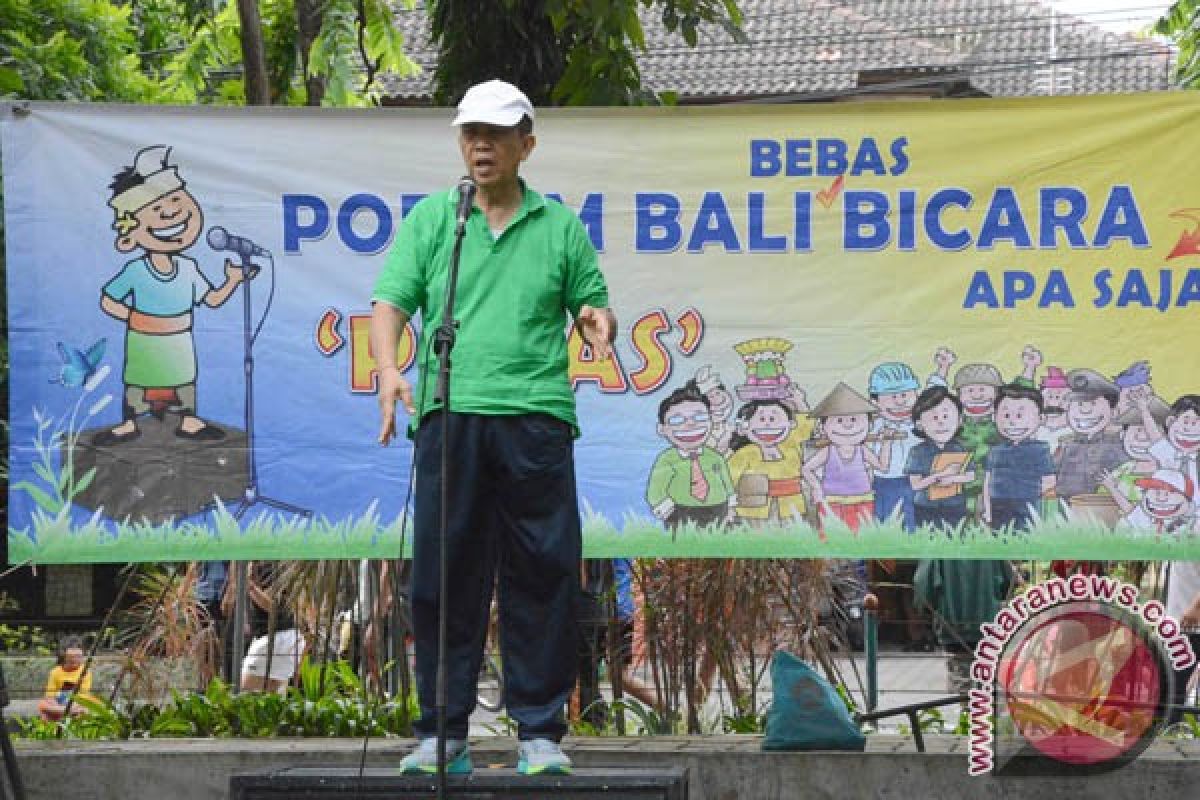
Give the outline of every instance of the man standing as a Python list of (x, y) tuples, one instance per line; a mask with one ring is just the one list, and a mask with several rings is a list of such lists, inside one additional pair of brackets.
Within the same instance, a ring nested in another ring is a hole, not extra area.
[[(523, 92), (496, 79), (469, 88), (454, 119), (461, 156), (479, 191), (465, 226), (455, 316), (461, 321), (453, 354), (448, 442), (443, 443), (441, 413), (427, 388), (437, 371), (437, 358), (429, 342), (441, 319), (456, 219), (456, 192), (436, 193), (414, 206), (398, 234), (374, 292), (370, 345), (379, 373), (380, 443), (386, 445), (395, 433), (395, 402), (401, 401), (410, 415), (409, 433), (416, 448), (415, 538), (412, 601), (421, 719), (414, 725), (421, 744), (401, 762), (405, 774), (436, 771), (435, 683), (437, 646), (440, 491), (448, 492), (447, 569), (455, 587), (448, 598), (447, 703), (447, 757), (449, 772), (472, 770), (466, 743), (493, 583), (497, 582), (508, 713), (518, 722), (520, 772), (569, 772), (570, 763), (557, 744), (565, 732), (564, 707), (576, 678), (577, 633), (575, 615), (580, 586), (581, 533), (574, 474), (573, 439), (578, 432), (563, 325), (568, 312), (598, 359), (608, 358), (616, 326), (594, 248), (578, 218), (561, 204), (545, 200), (518, 177), (518, 167), (534, 151), (533, 109)], [(419, 354), (421, 390), (418, 402), (396, 364), (397, 341), (405, 322), (420, 310), (423, 323)], [(443, 445), (453, 450), (452, 482), (442, 488), (439, 467)]]

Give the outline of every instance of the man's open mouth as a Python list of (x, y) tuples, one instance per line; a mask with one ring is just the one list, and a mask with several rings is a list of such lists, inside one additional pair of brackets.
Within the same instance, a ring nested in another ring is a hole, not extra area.
[(964, 405), (964, 408), (967, 413), (973, 415), (983, 415), (992, 412), (992, 407), (990, 403), (974, 404), (969, 403)]
[(1099, 426), (1104, 419), (1100, 417), (1091, 417), (1089, 418), (1076, 418), (1075, 425), (1080, 429), (1090, 430)]
[(675, 438), (679, 441), (686, 444), (693, 444), (701, 441), (706, 438), (707, 432), (702, 429), (697, 431), (676, 431)]
[(1019, 439), (1029, 434), (1033, 430), (1028, 427), (1023, 427), (1021, 428), (1009, 428), (1002, 431), (1005, 436), (1011, 439)]
[(1200, 447), (1200, 438), (1193, 438), (1178, 436), (1180, 437), (1176, 437), (1176, 442), (1180, 448), (1187, 450), (1194, 450)]

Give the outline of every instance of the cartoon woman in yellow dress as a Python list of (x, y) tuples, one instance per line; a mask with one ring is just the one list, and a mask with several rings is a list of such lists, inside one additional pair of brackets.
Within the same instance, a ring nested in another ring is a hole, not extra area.
[(740, 409), (737, 415), (737, 433), (730, 444), (733, 453), (728, 462), (730, 474), (737, 491), (735, 520), (749, 524), (788, 524), (802, 521), (807, 507), (802, 483), (803, 443), (811, 434), (813, 426), (807, 414), (801, 414), (799, 419), (789, 405), (778, 399), (762, 399), (749, 402)]

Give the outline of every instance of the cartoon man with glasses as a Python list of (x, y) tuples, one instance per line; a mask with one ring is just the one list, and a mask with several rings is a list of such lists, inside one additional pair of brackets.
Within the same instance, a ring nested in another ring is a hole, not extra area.
[(657, 431), (670, 445), (657, 458), (651, 470), (646, 493), (646, 499), (653, 513), (672, 530), (689, 523), (699, 526), (709, 526), (721, 523), (727, 516), (734, 493), (732, 482), (726, 462), (718, 452), (705, 444), (713, 425), (709, 402), (694, 381), (690, 381), (672, 393), (659, 405)]

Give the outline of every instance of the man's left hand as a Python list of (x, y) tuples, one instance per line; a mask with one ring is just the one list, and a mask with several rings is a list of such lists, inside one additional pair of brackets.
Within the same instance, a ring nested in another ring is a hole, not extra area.
[(610, 312), (606, 309), (600, 309), (584, 304), (580, 309), (576, 322), (581, 334), (591, 348), (595, 360), (602, 361), (607, 360), (610, 356), (612, 351), (611, 342), (615, 333)]

